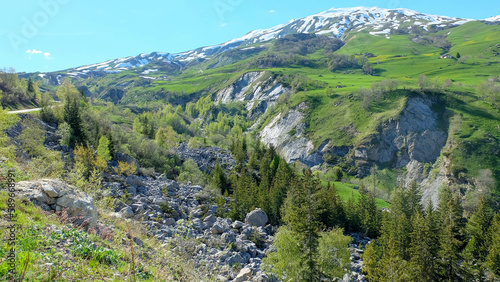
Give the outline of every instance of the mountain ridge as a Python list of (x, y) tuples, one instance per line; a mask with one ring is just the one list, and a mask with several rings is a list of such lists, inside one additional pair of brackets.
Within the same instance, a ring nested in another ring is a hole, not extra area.
[[(241, 46), (267, 42), (271, 40), (281, 38), (289, 34), (300, 33), (308, 33), (331, 36), (341, 38), (352, 30), (367, 31), (372, 35), (388, 37), (393, 30), (404, 29), (411, 29), (411, 26), (418, 26), (426, 30), (431, 26), (441, 28), (460, 25), (475, 20), (421, 13), (410, 9), (402, 8), (392, 9), (360, 6), (349, 8), (333, 8), (305, 17), (291, 20), (285, 23), (266, 29), (253, 30), (240, 37), (216, 45), (199, 47), (195, 49), (173, 54), (166, 52), (155, 51), (150, 53), (142, 53), (136, 56), (130, 56), (61, 70), (55, 72), (66, 72), (68, 76), (79, 77), (87, 77), (89, 73), (96, 73), (109, 74), (142, 67), (154, 61), (158, 61), (170, 64), (185, 64), (197, 59), (204, 59), (210, 56), (216, 55)], [(492, 22), (500, 21), (500, 15), (482, 20)], [(43, 78), (43, 73), (38, 76)]]

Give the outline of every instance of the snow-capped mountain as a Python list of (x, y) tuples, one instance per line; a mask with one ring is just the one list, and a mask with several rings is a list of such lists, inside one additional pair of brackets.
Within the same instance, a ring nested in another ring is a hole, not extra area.
[(333, 8), (323, 12), (303, 18), (291, 20), (288, 23), (276, 26), (269, 29), (251, 31), (242, 37), (229, 41), (219, 45), (201, 48), (176, 55), (180, 57), (184, 60), (191, 60), (197, 58), (203, 58), (212, 54), (219, 53), (240, 46), (258, 43), (280, 38), (289, 34), (298, 33), (308, 33), (321, 34), (333, 36), (340, 38), (349, 31), (354, 30), (367, 30), (373, 35), (386, 35), (390, 33), (392, 29), (396, 30), (400, 28), (408, 30), (413, 26), (419, 26), (426, 30), (432, 25), (440, 27), (444, 27), (452, 25), (460, 25), (472, 20), (451, 17), (425, 14), (415, 11), (407, 9), (387, 9), (375, 7), (370, 8), (366, 7), (354, 7), (352, 8)]
[[(67, 75), (75, 77), (87, 77), (92, 73), (104, 74), (118, 72), (142, 67), (154, 61), (170, 64), (185, 64), (196, 59), (203, 59), (237, 47), (263, 42), (283, 37), (289, 34), (303, 33), (320, 34), (342, 38), (352, 31), (364, 31), (376, 36), (384, 36), (388, 37), (393, 30), (407, 31), (416, 26), (428, 31), (430, 26), (444, 27), (460, 25), (473, 20), (426, 14), (407, 9), (387, 9), (375, 7), (354, 7), (352, 8), (333, 8), (323, 12), (300, 19), (294, 19), (286, 23), (268, 29), (252, 31), (241, 37), (218, 45), (205, 47), (177, 54), (173, 54), (157, 52), (141, 54), (137, 56), (117, 59), (67, 70)], [(141, 74), (148, 74), (156, 70), (152, 68), (141, 72)], [(485, 19), (485, 21), (498, 21), (500, 16)]]
[(500, 15), (498, 15), (496, 16), (484, 19), (484, 21), (493, 22), (500, 22)]
[[(100, 63), (88, 65), (83, 66), (68, 70), (68, 75), (73, 76), (86, 76), (89, 72), (93, 72), (116, 73), (125, 70), (142, 67), (154, 61), (159, 61), (167, 63), (172, 63), (175, 57), (168, 53), (160, 52), (153, 52), (151, 53), (144, 53), (137, 56), (132, 56), (124, 58), (120, 58)], [(142, 74), (148, 74), (155, 71), (154, 69), (150, 70), (145, 70)]]

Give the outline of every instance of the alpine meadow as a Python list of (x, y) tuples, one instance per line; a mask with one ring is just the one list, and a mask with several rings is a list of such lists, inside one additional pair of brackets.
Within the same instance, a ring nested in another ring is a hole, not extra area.
[[(0, 276), (2, 281), (246, 281), (500, 281), (500, 16), (477, 20), (427, 14), (404, 8), (353, 7), (332, 9), (266, 29), (255, 30), (225, 43), (178, 53), (152, 52), (54, 71), (18, 72), (6, 64), (0, 72), (0, 181), (1, 237), (0, 252)], [(39, 53), (48, 61), (58, 56), (33, 49), (25, 52), (34, 57)], [(59, 24), (54, 15), (49, 24)]]

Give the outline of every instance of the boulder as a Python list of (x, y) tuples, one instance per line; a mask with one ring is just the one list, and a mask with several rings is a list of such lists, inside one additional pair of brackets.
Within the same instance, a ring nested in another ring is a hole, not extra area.
[(211, 233), (214, 234), (222, 234), (224, 231), (223, 227), (219, 224), (218, 223), (214, 224), (212, 228), (210, 230)]
[(93, 198), (82, 192), (75, 189), (77, 188), (57, 179), (40, 179), (42, 180), (26, 181), (21, 181), (16, 184), (16, 188), (20, 193), (18, 194), (27, 198), (31, 201), (45, 210), (60, 211), (66, 209), (69, 217), (83, 217), (89, 220), (91, 225), (93, 225), (97, 218), (97, 210), (94, 204)]
[(174, 225), (176, 223), (175, 219), (171, 218), (167, 218), (164, 220), (164, 224), (168, 226)]
[(42, 183), (42, 189), (49, 197), (54, 198), (59, 197), (59, 193), (48, 183)]
[(242, 282), (250, 280), (250, 279), (252, 276), (252, 270), (249, 268), (242, 268), (239, 273), (233, 281), (234, 282)]
[(143, 183), (141, 178), (135, 175), (131, 175), (126, 178), (126, 183), (130, 185), (137, 186), (143, 186)]
[(268, 220), (267, 214), (261, 209), (259, 208), (257, 209), (256, 209), (247, 214), (245, 219), (245, 223), (256, 226), (265, 226)]
[(124, 208), (119, 212), (124, 216), (122, 217), (129, 218), (133, 217), (134, 213), (131, 207), (128, 206)]

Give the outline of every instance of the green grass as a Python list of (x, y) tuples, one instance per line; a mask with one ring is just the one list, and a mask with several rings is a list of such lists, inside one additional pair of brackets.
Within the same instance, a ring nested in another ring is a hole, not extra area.
[[(333, 182), (337, 191), (338, 195), (342, 198), (345, 203), (350, 198), (352, 194), (353, 195), (356, 203), (360, 196), (358, 189), (356, 189), (356, 185), (340, 182)], [(385, 200), (376, 198), (375, 200), (378, 208), (388, 208), (390, 207), (390, 203), (386, 202)], [(328, 182), (326, 181), (322, 181), (322, 186), (326, 186)]]

